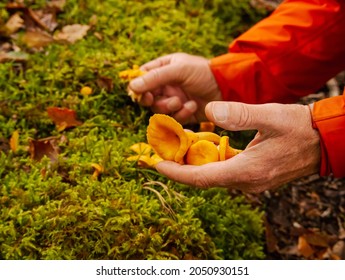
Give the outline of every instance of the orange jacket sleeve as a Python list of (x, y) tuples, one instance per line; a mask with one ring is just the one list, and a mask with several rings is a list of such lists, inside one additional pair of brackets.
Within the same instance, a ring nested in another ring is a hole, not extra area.
[(300, 97), (316, 91), (329, 79), (333, 77), (345, 68), (345, 1), (327, 0), (287, 0), (282, 3), (270, 16), (259, 22), (246, 32), (233, 41), (229, 47), (229, 53), (211, 59), (211, 68), (223, 95), (223, 99), (251, 103), (257, 103), (276, 102), (285, 103), (297, 101)]
[(314, 103), (312, 114), (314, 128), (318, 129), (320, 134), (321, 154), (321, 159), (320, 174), (321, 176), (332, 174), (336, 177), (345, 177), (345, 94), (345, 90), (343, 95), (325, 99)]
[[(223, 95), (223, 99), (251, 103), (257, 103), (276, 102), (285, 103), (297, 101), (300, 97), (316, 91), (329, 79), (345, 69), (345, 1), (319, 0), (286, 0), (268, 17), (258, 23), (230, 44), (229, 53), (211, 59), (211, 68)], [(312, 115), (314, 128), (319, 130), (322, 156), (321, 160), (320, 175), (327, 175), (332, 174), (337, 177), (345, 177), (345, 95), (337, 97), (325, 99), (314, 104)]]

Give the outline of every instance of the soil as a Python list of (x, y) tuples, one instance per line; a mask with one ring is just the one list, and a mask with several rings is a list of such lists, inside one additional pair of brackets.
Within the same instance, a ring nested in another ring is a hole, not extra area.
[(266, 251), (267, 259), (345, 259), (345, 232), (344, 228), (345, 210), (345, 179), (323, 178), (317, 175), (313, 175), (299, 180), (294, 181), (283, 187), (275, 191), (266, 192), (257, 197), (257, 202), (261, 204), (265, 211), (266, 241)]

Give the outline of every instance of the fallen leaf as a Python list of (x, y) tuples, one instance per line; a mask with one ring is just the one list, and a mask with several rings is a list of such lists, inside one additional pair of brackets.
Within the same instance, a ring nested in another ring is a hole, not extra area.
[(66, 129), (67, 128), (78, 126), (82, 124), (83, 123), (77, 120), (76, 112), (73, 110), (65, 108), (53, 107), (48, 107), (47, 110), (48, 115), (52, 120), (55, 124), (58, 130), (58, 131), (62, 131)]
[(298, 247), (298, 251), (304, 258), (308, 258), (310, 257), (314, 254), (314, 250), (313, 249), (309, 244), (305, 238), (304, 236), (299, 236), (298, 240), (298, 244), (297, 249)]
[(99, 76), (96, 81), (98, 86), (103, 89), (104, 89), (108, 92), (110, 92), (112, 91), (114, 86), (113, 84), (113, 80), (111, 78), (103, 76)]
[(29, 48), (35, 48), (39, 49), (44, 47), (50, 44), (54, 41), (51, 35), (41, 30), (31, 30), (33, 31), (28, 31), (23, 35), (22, 40)]
[(8, 139), (4, 138), (5, 137), (0, 137), (0, 152), (7, 152), (9, 149), (10, 148)]
[(55, 11), (47, 12), (44, 11), (41, 17), (40, 18), (41, 25), (44, 26), (45, 29), (51, 32), (55, 30), (58, 25), (56, 17), (56, 15)]
[(334, 255), (338, 257), (340, 259), (345, 259), (345, 242), (342, 240), (340, 240), (333, 246), (332, 251), (332, 256), (334, 259)]
[(6, 31), (7, 35), (10, 35), (16, 32), (21, 28), (24, 27), (24, 20), (21, 18), (20, 13), (16, 13), (12, 15), (6, 23), (5, 26)]
[(48, 7), (54, 8), (59, 10), (62, 11), (66, 3), (66, 0), (53, 0), (51, 1), (50, 1), (47, 3)]
[(79, 40), (85, 37), (90, 27), (89, 25), (74, 24), (72, 25), (68, 25), (63, 27), (61, 31), (54, 35), (54, 39), (58, 41), (70, 43), (74, 43)]
[(265, 230), (266, 244), (268, 252), (273, 253), (271, 252), (276, 252), (278, 249), (278, 243), (277, 239), (274, 234), (273, 231), (273, 230), (266, 217), (264, 219)]
[(50, 138), (38, 139), (39, 140), (30, 139), (29, 148), (29, 152), (32, 159), (39, 161), (45, 156), (47, 156), (53, 162), (55, 162), (58, 158), (59, 153), (59, 149), (56, 142), (57, 138), (55, 137), (48, 137)]
[(330, 244), (329, 243), (333, 241), (332, 237), (325, 234), (319, 233), (312, 232), (304, 234), (304, 237), (309, 244), (314, 246), (323, 247), (327, 248)]
[(11, 2), (6, 4), (6, 9), (10, 10), (13, 9), (22, 9), (26, 7), (24, 3)]
[(12, 133), (12, 135), (9, 142), (11, 150), (15, 153), (16, 152), (17, 152), (19, 145), (19, 132), (20, 131), (16, 130)]
[(23, 62), (27, 61), (29, 56), (28, 55), (27, 53), (20, 52), (16, 52), (12, 51), (10, 52), (0, 52), (0, 63), (9, 62)]

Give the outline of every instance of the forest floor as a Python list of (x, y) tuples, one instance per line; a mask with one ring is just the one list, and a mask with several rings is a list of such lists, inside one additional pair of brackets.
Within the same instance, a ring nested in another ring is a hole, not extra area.
[(257, 197), (257, 202), (265, 206), (266, 246), (267, 259), (345, 259), (345, 232), (344, 228), (345, 206), (345, 180), (341, 180), (329, 178), (322, 178), (316, 174), (290, 183), (286, 186), (276, 191), (267, 192)]
[[(317, 174), (296, 180), (274, 191), (268, 191), (257, 196), (249, 196), (253, 203), (262, 207), (265, 212), (266, 242), (266, 251), (267, 259), (345, 259), (345, 179), (338, 179), (330, 177), (321, 177)], [(340, 94), (344, 86), (344, 73), (341, 74), (329, 81), (320, 92), (313, 94), (302, 99), (300, 103), (307, 104), (319, 100), (323, 98)]]

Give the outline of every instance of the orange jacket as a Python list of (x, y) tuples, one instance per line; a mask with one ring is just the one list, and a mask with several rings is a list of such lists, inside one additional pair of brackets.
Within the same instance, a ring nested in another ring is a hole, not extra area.
[[(229, 47), (229, 53), (211, 59), (211, 68), (223, 95), (223, 99), (255, 104), (255, 103), (278, 102), (282, 103), (295, 102), (301, 97), (316, 91), (339, 72), (345, 69), (345, 1), (339, 0), (286, 0), (268, 17), (258, 23), (231, 43)], [(345, 177), (345, 104), (343, 96), (339, 97), (329, 98), (315, 103), (313, 111), (313, 125), (320, 133), (322, 155), (321, 162), (320, 175), (327, 175), (332, 173), (337, 177)]]

